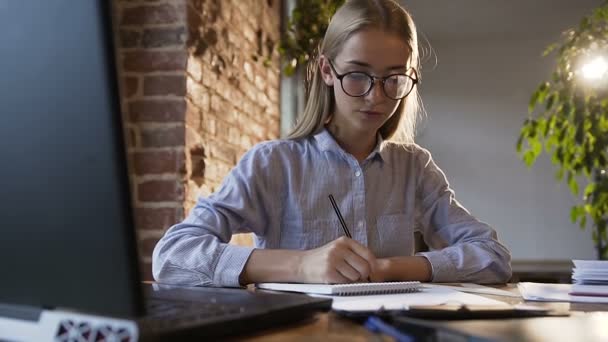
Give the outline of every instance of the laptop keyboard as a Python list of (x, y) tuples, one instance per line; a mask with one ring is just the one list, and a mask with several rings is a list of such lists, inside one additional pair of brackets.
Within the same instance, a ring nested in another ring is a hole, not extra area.
[(176, 327), (175, 326), (195, 324), (205, 321), (210, 321), (223, 318), (227, 316), (235, 316), (244, 314), (247, 310), (242, 305), (210, 302), (191, 302), (159, 299), (155, 298), (149, 298), (146, 303), (146, 308), (147, 312), (144, 318), (139, 323), (151, 329), (162, 329), (168, 326)]

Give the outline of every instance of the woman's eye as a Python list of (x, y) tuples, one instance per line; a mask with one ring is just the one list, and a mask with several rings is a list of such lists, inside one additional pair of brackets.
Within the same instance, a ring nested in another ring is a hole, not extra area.
[(368, 78), (370, 77), (363, 73), (359, 73), (355, 72), (356, 73), (350, 73), (349, 76), (352, 80), (357, 81), (366, 81), (366, 82), (370, 79)]

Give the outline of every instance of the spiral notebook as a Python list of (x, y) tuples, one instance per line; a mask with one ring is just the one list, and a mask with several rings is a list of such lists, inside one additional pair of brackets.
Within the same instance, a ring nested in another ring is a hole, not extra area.
[(417, 281), (410, 281), (408, 282), (377, 282), (363, 283), (341, 284), (311, 284), (289, 283), (259, 283), (255, 286), (260, 289), (280, 291), (296, 292), (314, 294), (334, 295), (341, 296), (364, 295), (384, 294), (405, 293), (418, 292), (421, 287), (421, 283)]

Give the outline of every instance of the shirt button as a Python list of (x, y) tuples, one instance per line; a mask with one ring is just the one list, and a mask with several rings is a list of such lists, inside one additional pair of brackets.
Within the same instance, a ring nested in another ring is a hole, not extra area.
[(359, 221), (359, 224), (358, 225), (360, 229), (363, 229), (364, 227), (364, 221)]
[(356, 171), (355, 174), (356, 178), (357, 177), (361, 176), (361, 172), (360, 171)]

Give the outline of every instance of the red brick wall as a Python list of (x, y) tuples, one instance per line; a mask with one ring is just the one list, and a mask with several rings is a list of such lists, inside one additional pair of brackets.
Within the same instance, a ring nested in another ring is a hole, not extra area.
[[(122, 104), (128, 138), (128, 155), (130, 160), (132, 188), (141, 260), (145, 278), (150, 280), (150, 266), (152, 247), (168, 227), (181, 220), (194, 204), (198, 195), (208, 195), (218, 187), (224, 177), (246, 150), (259, 141), (277, 138), (279, 134), (279, 67), (276, 46), (279, 37), (280, 1), (274, 0), (114, 0), (119, 72), (122, 90)], [(236, 237), (232, 242), (250, 244), (249, 237)]]

